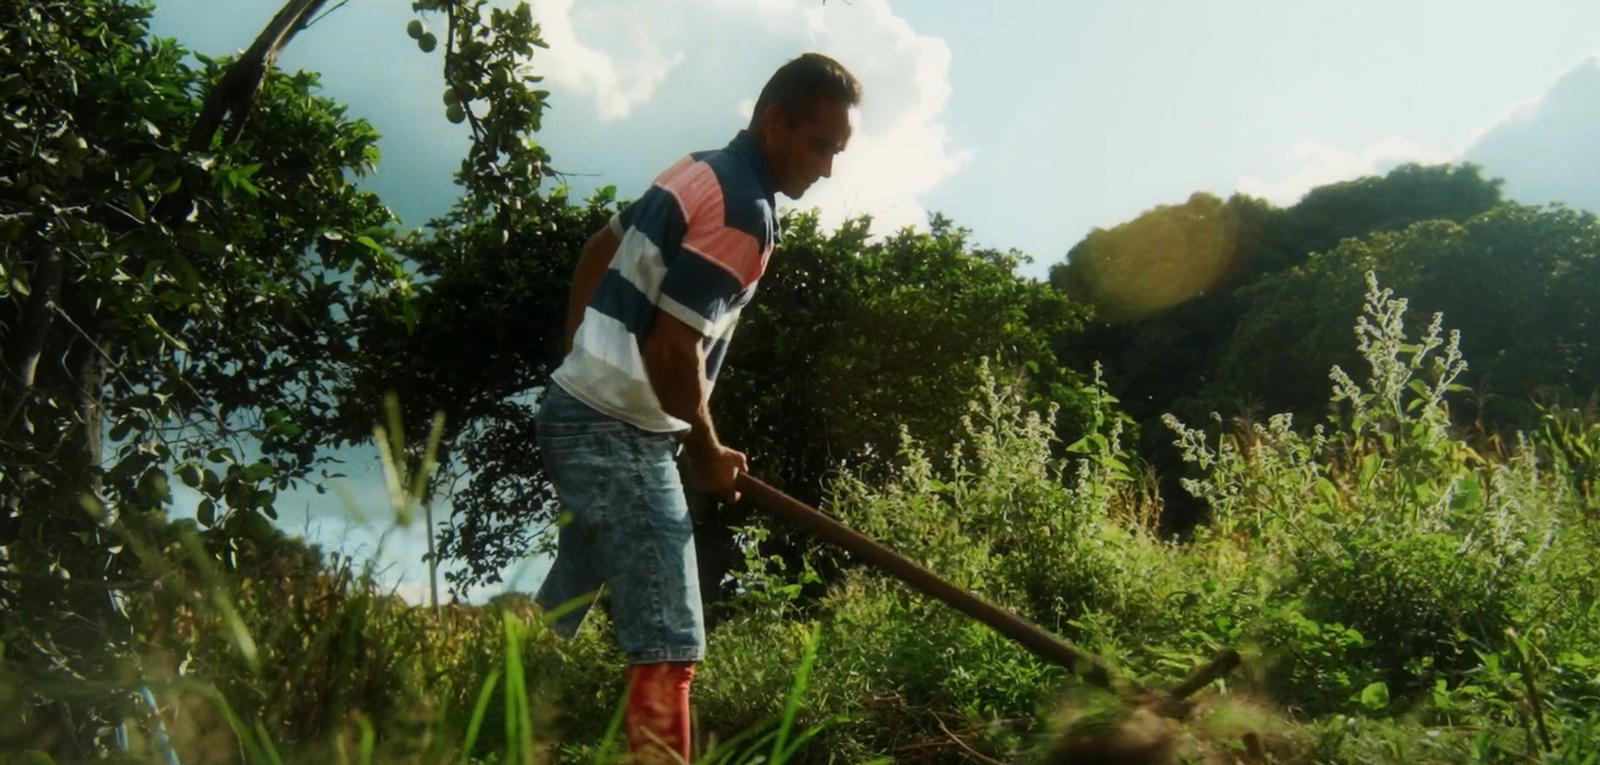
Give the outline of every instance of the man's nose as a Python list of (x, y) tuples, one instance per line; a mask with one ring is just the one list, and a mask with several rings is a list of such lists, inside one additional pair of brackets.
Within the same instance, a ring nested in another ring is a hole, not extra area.
[(830, 178), (832, 173), (833, 165), (833, 155), (829, 154), (823, 161), (821, 166), (820, 177), (825, 178)]

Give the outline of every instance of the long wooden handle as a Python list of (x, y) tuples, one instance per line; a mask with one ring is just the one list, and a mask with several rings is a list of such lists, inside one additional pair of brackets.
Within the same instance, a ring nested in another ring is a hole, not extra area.
[(740, 474), (736, 488), (758, 506), (802, 526), (819, 538), (843, 548), (865, 562), (930, 596), (980, 621), (1020, 644), (1042, 659), (1065, 667), (1094, 685), (1111, 689), (1111, 676), (1107, 667), (1098, 659), (1063, 642), (1039, 627), (1010, 612), (995, 606), (943, 579), (908, 559), (748, 474)]

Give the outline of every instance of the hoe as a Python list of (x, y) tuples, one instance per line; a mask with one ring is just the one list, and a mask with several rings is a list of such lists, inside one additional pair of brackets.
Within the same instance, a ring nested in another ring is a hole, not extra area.
[[(1186, 699), (1240, 664), (1239, 653), (1227, 649), (1192, 671), (1185, 680), (1163, 692), (1151, 691), (1126, 678), (1115, 679), (1104, 661), (1064, 642), (1034, 624), (955, 585), (897, 553), (748, 474), (740, 474), (736, 488), (760, 508), (799, 525), (822, 540), (843, 548), (860, 560), (1011, 638), (1041, 659), (1062, 666), (1089, 683), (1125, 698), (1136, 711), (1130, 719), (1159, 717), (1178, 721), (1187, 716), (1190, 706)], [(1064, 741), (1058, 751), (1060, 762), (1164, 763), (1171, 760), (1171, 741), (1136, 730), (1108, 731)]]

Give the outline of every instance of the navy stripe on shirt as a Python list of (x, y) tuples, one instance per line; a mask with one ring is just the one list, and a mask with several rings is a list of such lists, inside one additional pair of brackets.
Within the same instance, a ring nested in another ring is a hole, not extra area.
[(678, 253), (687, 229), (686, 217), (675, 195), (658, 186), (652, 186), (637, 200), (622, 211), (620, 221), (624, 231), (636, 230), (645, 235), (661, 253), (664, 263), (670, 266), (674, 257)]
[(632, 335), (642, 338), (648, 334), (653, 325), (657, 308), (637, 287), (613, 269), (605, 272), (590, 302), (589, 307), (622, 323)]

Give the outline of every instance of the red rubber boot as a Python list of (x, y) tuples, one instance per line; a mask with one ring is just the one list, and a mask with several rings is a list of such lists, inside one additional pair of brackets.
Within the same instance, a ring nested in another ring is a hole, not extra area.
[(636, 762), (642, 765), (665, 765), (690, 762), (691, 752), (689, 695), (695, 668), (694, 663), (675, 662), (631, 665), (629, 672), (630, 694), (626, 710), (625, 727), (630, 747)]

